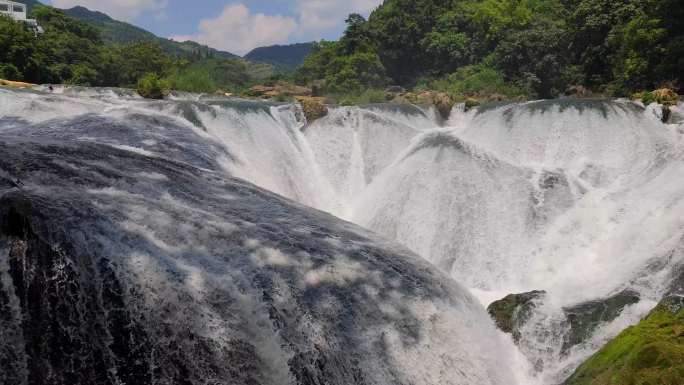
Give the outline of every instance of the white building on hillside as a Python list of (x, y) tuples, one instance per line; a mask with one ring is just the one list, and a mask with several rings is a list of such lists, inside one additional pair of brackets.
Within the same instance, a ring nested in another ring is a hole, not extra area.
[(24, 4), (14, 2), (5, 0), (0, 0), (0, 14), (8, 15), (15, 20), (23, 22), (28, 25), (38, 33), (42, 33), (43, 29), (39, 26), (36, 20), (27, 18), (27, 6)]

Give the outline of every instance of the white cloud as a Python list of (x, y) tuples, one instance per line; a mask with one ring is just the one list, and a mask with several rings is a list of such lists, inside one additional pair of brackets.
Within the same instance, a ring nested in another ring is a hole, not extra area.
[(58, 8), (70, 8), (78, 5), (83, 6), (89, 9), (103, 12), (115, 19), (129, 21), (134, 19), (144, 12), (149, 11), (159, 12), (166, 8), (169, 0), (78, 0), (51, 0), (52, 5)]
[(199, 22), (197, 33), (189, 35), (178, 35), (170, 37), (177, 41), (192, 40), (219, 49), (242, 55), (254, 48), (261, 46), (286, 43), (294, 37), (300, 41), (308, 41), (317, 40), (338, 32), (344, 29), (344, 21), (350, 13), (359, 13), (367, 16), (375, 7), (381, 4), (383, 0), (295, 0), (292, 11), (295, 16), (271, 15), (260, 13), (253, 14), (243, 3), (235, 3), (225, 6), (221, 14), (214, 18), (204, 19)]
[(226, 6), (218, 17), (211, 19), (204, 19), (200, 21), (197, 34), (175, 36), (171, 38), (177, 41), (192, 40), (219, 49), (242, 55), (254, 48), (260, 46), (276, 44), (287, 42), (288, 38), (297, 30), (297, 22), (292, 18), (279, 15), (266, 15), (262, 13), (252, 14), (247, 7), (239, 3), (235, 3)]
[(382, 0), (297, 0), (296, 5), (296, 9), (299, 19), (299, 27), (298, 34), (308, 40), (318, 40), (330, 32), (344, 28), (344, 21), (350, 13), (359, 13), (365, 16), (369, 14), (373, 9), (382, 3)]

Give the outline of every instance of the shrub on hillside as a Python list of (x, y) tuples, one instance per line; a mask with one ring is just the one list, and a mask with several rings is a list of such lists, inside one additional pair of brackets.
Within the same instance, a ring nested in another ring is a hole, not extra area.
[(138, 81), (137, 86), (137, 91), (142, 97), (152, 99), (162, 99), (168, 94), (170, 90), (170, 86), (167, 80), (161, 79), (158, 75), (153, 73), (149, 73), (144, 76)]
[(0, 64), (0, 78), (10, 80), (18, 80), (21, 78), (21, 74), (17, 67), (12, 64), (8, 63), (6, 64)]
[(458, 98), (464, 96), (474, 96), (485, 97), (493, 95), (502, 95), (508, 97), (514, 97), (529, 94), (520, 88), (506, 82), (502, 73), (493, 68), (482, 66), (467, 66), (459, 69), (454, 73), (446, 77), (429, 82), (428, 88), (440, 91), (446, 92), (452, 96)]
[(187, 69), (181, 70), (175, 72), (170, 76), (168, 78), (169, 83), (174, 90), (202, 93), (210, 93), (216, 91), (218, 88), (208, 72), (202, 70), (197, 68), (191, 68)]

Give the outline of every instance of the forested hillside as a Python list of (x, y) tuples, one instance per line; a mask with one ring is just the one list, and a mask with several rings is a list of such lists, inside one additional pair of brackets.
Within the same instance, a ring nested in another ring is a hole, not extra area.
[[(339, 40), (257, 48), (246, 57), (259, 63), (239, 61), (224, 62), (233, 55), (191, 42), (173, 42), (126, 23), (117, 21), (104, 14), (77, 7), (63, 12), (44, 6), (34, 6), (32, 13), (46, 29), (45, 35), (36, 37), (22, 26), (5, 19), (0, 22), (0, 77), (33, 82), (62, 82), (91, 85), (133, 85), (142, 74), (152, 73), (183, 89), (199, 91), (244, 89), (248, 83), (267, 81), (282, 71), (291, 71), (308, 54), (294, 76), (296, 83), (311, 86), (322, 94), (357, 94), (394, 85), (420, 90), (430, 89), (460, 96), (495, 95), (499, 98), (552, 98), (570, 90), (607, 95), (623, 96), (664, 86), (681, 92), (684, 70), (684, 8), (679, 0), (387, 0), (366, 19), (356, 13), (347, 17), (347, 30)], [(220, 73), (228, 68), (233, 72), (227, 75)]]
[(120, 44), (126, 44), (134, 42), (152, 42), (161, 46), (164, 51), (170, 55), (175, 56), (185, 56), (192, 55), (204, 57), (221, 58), (237, 58), (238, 56), (231, 53), (214, 49), (213, 48), (190, 41), (182, 42), (178, 42), (159, 37), (148, 31), (130, 24), (116, 20), (103, 13), (89, 10), (83, 7), (78, 6), (70, 9), (64, 10), (66, 14), (74, 18), (85, 22), (95, 27), (101, 32), (101, 36), (105, 42)]
[(294, 69), (302, 64), (306, 56), (310, 53), (314, 43), (296, 43), (298, 44), (282, 45), (276, 45), (272, 46), (255, 48), (244, 56), (248, 60), (268, 63), (288, 69)]
[(457, 93), (473, 94), (488, 92), (536, 97), (554, 97), (571, 85), (580, 85), (609, 95), (625, 95), (641, 89), (651, 89), (665, 83), (680, 88), (684, 69), (684, 8), (678, 0), (387, 0), (366, 19), (358, 15), (349, 15), (347, 31), (338, 42), (318, 42), (298, 73), (298, 82), (305, 83), (324, 80), (328, 92), (346, 92), (394, 84), (442, 89)]
[[(90, 17), (100, 19), (98, 23), (85, 22), (71, 17), (64, 11), (38, 4), (30, 11), (45, 30), (44, 34), (37, 35), (23, 24), (6, 17), (0, 17), (0, 78), (37, 83), (62, 83), (93, 86), (135, 86), (143, 77), (154, 78), (175, 89), (198, 92), (212, 92), (216, 90), (237, 91), (273, 75), (274, 69), (267, 64), (251, 64), (239, 58), (226, 58), (229, 54), (224, 54), (196, 43), (185, 43), (186, 50), (170, 50), (162, 43), (167, 40), (159, 38), (148, 32), (126, 24), (117, 22), (105, 15), (85, 10)], [(106, 21), (131, 33), (117, 42), (113, 41), (111, 29), (97, 27)]]
[[(62, 10), (65, 14), (78, 20), (84, 21), (99, 30), (102, 39), (107, 43), (126, 44), (140, 42), (151, 42), (161, 46), (165, 52), (172, 56), (185, 56), (189, 55), (204, 56), (208, 56), (222, 58), (237, 58), (238, 56), (228, 52), (217, 50), (213, 48), (190, 41), (184, 42), (178, 42), (159, 37), (150, 32), (131, 24), (116, 20), (101, 12), (93, 11), (81, 6), (77, 6), (72, 8)], [(26, 4), (30, 13), (35, 6), (44, 5), (36, 0), (13, 0), (17, 2)]]

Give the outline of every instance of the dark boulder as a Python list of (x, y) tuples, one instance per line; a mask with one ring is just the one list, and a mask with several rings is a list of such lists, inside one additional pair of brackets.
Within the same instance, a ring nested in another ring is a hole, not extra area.
[(609, 322), (617, 318), (626, 306), (639, 302), (640, 298), (638, 293), (630, 290), (625, 290), (617, 294), (603, 299), (594, 300), (582, 303), (571, 307), (567, 307), (563, 309), (570, 327), (569, 332), (565, 337), (562, 351), (567, 352), (571, 347), (582, 343), (590, 338), (598, 327), (603, 323)]
[(680, 103), (676, 106), (669, 107), (669, 115), (665, 122), (671, 124), (679, 124), (684, 123), (684, 104)]
[(543, 298), (545, 291), (532, 291), (527, 293), (515, 294), (511, 294), (498, 301), (493, 302), (488, 306), (487, 311), (495, 322), (497, 327), (504, 332), (512, 334), (514, 341), (518, 342), (521, 336), (520, 329), (524, 323), (528, 320), (539, 299)]
[(670, 296), (675, 295), (684, 296), (684, 265), (680, 265), (679, 267), (674, 270), (673, 277), (666, 294), (666, 296)]

